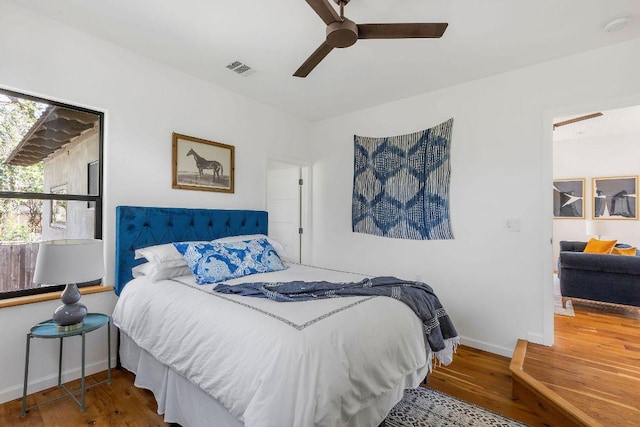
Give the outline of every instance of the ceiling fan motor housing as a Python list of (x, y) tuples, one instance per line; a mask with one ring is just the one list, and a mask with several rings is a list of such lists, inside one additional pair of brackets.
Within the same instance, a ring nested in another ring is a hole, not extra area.
[(337, 21), (332, 23), (327, 26), (326, 35), (326, 41), (332, 48), (344, 48), (355, 44), (358, 38), (358, 29), (356, 23), (346, 18), (342, 21)]

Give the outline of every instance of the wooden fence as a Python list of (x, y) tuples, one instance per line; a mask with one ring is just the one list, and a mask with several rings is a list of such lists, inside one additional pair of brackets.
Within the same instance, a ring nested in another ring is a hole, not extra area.
[(16, 244), (0, 245), (0, 292), (15, 291), (34, 287), (32, 282), (38, 250), (38, 243), (31, 243), (29, 244)]

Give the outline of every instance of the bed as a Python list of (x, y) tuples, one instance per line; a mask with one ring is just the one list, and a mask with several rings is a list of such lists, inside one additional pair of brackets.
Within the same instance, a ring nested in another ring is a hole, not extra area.
[[(369, 296), (353, 296), (289, 303), (214, 292), (215, 284), (198, 286), (192, 273), (153, 281), (147, 276), (133, 278), (133, 273), (145, 260), (135, 260), (136, 249), (182, 241), (208, 241), (232, 236), (267, 235), (268, 216), (265, 211), (217, 210), (118, 206), (116, 214), (116, 289), (119, 299), (113, 314), (114, 323), (120, 330), (119, 356), (122, 366), (136, 374), (135, 386), (152, 390), (165, 421), (185, 426), (378, 426), (402, 396), (404, 389), (417, 387), (430, 370), (433, 355), (426, 343), (424, 325), (407, 305), (392, 298)], [(226, 280), (225, 284), (234, 285), (247, 282), (287, 282), (293, 280), (343, 282), (357, 282), (367, 277), (359, 274), (285, 263), (287, 269)], [(446, 348), (435, 355), (444, 363), (449, 363), (458, 337), (446, 339)]]

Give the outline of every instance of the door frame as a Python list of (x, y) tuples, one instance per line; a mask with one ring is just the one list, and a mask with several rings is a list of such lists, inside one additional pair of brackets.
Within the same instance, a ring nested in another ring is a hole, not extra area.
[(553, 346), (555, 337), (554, 324), (553, 295), (552, 287), (548, 285), (553, 279), (553, 196), (553, 167), (554, 163), (553, 152), (553, 119), (557, 117), (585, 114), (587, 112), (617, 109), (640, 105), (640, 93), (608, 98), (595, 99), (587, 102), (544, 109), (542, 124), (543, 128), (542, 165), (542, 190), (541, 216), (545, 232), (541, 233), (541, 241), (543, 258), (542, 267), (542, 278), (541, 282), (543, 299), (542, 310), (543, 331), (542, 344), (548, 346)]
[[(300, 244), (301, 256), (300, 260), (301, 264), (312, 264), (313, 257), (312, 254), (312, 197), (312, 166), (310, 162), (279, 156), (267, 155), (265, 159), (265, 178), (269, 168), (269, 162), (276, 162), (286, 164), (300, 169), (303, 182), (301, 194), (301, 222), (300, 226), (303, 230)], [(268, 191), (267, 180), (265, 179), (264, 189), (263, 206), (266, 211)]]

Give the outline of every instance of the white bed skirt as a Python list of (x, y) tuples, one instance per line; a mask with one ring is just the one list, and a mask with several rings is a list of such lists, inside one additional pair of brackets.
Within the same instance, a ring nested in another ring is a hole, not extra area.
[[(244, 424), (225, 409), (218, 401), (196, 386), (188, 380), (157, 360), (147, 352), (139, 347), (135, 342), (120, 330), (120, 357), (122, 366), (136, 375), (134, 386), (152, 391), (158, 404), (158, 413), (164, 416), (165, 423), (177, 423), (184, 427), (215, 427), (219, 426), (230, 427), (243, 426)], [(353, 416), (346, 425), (355, 427), (378, 426), (392, 407), (402, 399), (404, 388), (415, 388), (428, 372), (425, 368), (424, 372), (414, 372), (405, 378), (404, 384), (380, 397), (374, 404), (362, 410)]]

